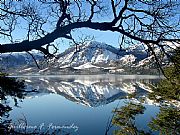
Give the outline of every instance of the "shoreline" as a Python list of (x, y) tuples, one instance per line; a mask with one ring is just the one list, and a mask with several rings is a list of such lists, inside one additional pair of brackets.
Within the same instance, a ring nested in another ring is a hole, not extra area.
[(89, 79), (87, 78), (98, 79), (108, 79), (110, 77), (116, 78), (116, 77), (124, 79), (161, 79), (166, 78), (162, 75), (140, 75), (136, 74), (130, 75), (112, 74), (81, 74), (83, 75), (75, 74), (70, 74), (54, 75), (35, 75), (31, 74), (33, 75), (8, 75), (8, 77), (21, 78), (37, 78), (42, 77), (47, 78), (45, 77), (52, 78), (80, 78), (84, 79), (82, 78), (86, 79), (85, 78)]

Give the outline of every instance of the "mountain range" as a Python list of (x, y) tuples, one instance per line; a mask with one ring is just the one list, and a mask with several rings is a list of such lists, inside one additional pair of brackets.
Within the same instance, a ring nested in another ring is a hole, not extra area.
[(157, 71), (155, 67), (154, 60), (152, 56), (148, 56), (146, 48), (141, 44), (131, 46), (125, 50), (121, 50), (112, 46), (102, 43), (95, 41), (91, 41), (84, 45), (80, 45), (76, 47), (72, 47), (57, 55), (56, 58), (49, 59), (48, 61), (44, 59), (43, 55), (39, 53), (33, 53), (34, 57), (38, 63), (41, 69), (38, 69), (32, 57), (28, 54), (23, 52), (24, 53), (1, 54), (0, 57), (0, 65), (1, 69), (13, 75), (24, 74), (28, 75), (29, 74), (37, 74), (37, 75), (41, 74), (45, 75), (50, 74), (87, 74), (108, 73), (131, 74), (152, 74)]

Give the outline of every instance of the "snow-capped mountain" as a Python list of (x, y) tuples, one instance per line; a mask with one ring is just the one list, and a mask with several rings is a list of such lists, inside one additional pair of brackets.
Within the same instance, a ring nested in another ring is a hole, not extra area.
[(104, 75), (98, 76), (94, 75), (88, 76), (83, 75), (85, 76), (71, 76), (57, 77), (53, 77), (47, 78), (49, 77), (33, 78), (28, 78), (25, 80), (28, 87), (27, 89), (31, 90), (35, 89), (40, 92), (38, 93), (34, 93), (35, 95), (31, 93), (29, 93), (28, 97), (41, 96), (45, 94), (53, 93), (58, 94), (63, 96), (69, 100), (77, 103), (92, 107), (96, 107), (102, 105), (112, 102), (117, 99), (124, 99), (130, 94), (136, 93), (136, 97), (137, 99), (147, 94), (151, 90), (149, 86), (145, 84), (147, 84), (151, 82), (151, 80), (136, 80), (122, 79), (121, 77), (113, 75), (114, 76), (108, 75)]
[(68, 74), (69, 72), (85, 74), (90, 73), (88, 74), (97, 73), (117, 73), (117, 72), (121, 73), (128, 72), (129, 67), (135, 67), (136, 64), (147, 57), (147, 53), (145, 48), (141, 45), (135, 45), (125, 50), (119, 50), (119, 49), (112, 46), (108, 45), (107, 44), (94, 41), (91, 41), (84, 45), (80, 45), (76, 47), (72, 47), (68, 49), (64, 52), (58, 55), (58, 59), (53, 61), (51, 64), (51, 67), (48, 67), (41, 70), (40, 73), (46, 73), (48, 74), (53, 73), (59, 71), (60, 74)]
[(58, 63), (63, 66), (64, 65), (75, 67), (77, 67), (87, 63), (90, 63), (94, 65), (99, 65), (104, 64), (102, 65), (107, 66), (112, 62), (117, 61), (121, 62), (126, 65), (127, 64), (135, 62), (136, 60), (140, 60), (145, 58), (147, 56), (145, 50), (139, 45), (137, 46), (136, 44), (136, 47), (127, 49), (127, 51), (120, 51), (119, 49), (112, 46), (108, 45), (107, 44), (94, 41), (92, 41), (84, 45), (78, 46), (78, 49), (75, 49), (74, 47), (67, 50), (63, 53), (59, 55)]
[[(31, 55), (27, 53), (23, 52), (21, 53), (12, 53), (0, 54), (0, 70), (3, 70), (8, 71), (8, 69), (16, 69), (22, 67), (26, 65), (32, 66), (36, 66), (35, 65), (34, 61)], [(43, 59), (43, 55), (39, 53), (33, 53), (34, 60), (35, 58), (37, 61), (41, 61)]]
[[(84, 45), (80, 45), (76, 47), (72, 47), (66, 50), (62, 53), (57, 55), (57, 59), (54, 58), (50, 60), (48, 64), (43, 65), (41, 61), (43, 58), (43, 56), (38, 54), (33, 54), (40, 66), (41, 70), (38, 69), (33, 59), (29, 54), (21, 53), (17, 53), (9, 55), (10, 54), (4, 54), (0, 55), (0, 62), (1, 68), (6, 69), (6, 72), (13, 74), (71, 74), (78, 73), (82, 74), (105, 73), (123, 73), (121, 74), (127, 73), (127, 74), (131, 73), (135, 73), (145, 70), (144, 65), (149, 64), (149, 61), (152, 60), (152, 56), (147, 57), (147, 53), (145, 48), (140, 44), (131, 46), (125, 50), (121, 50), (112, 46), (102, 43), (94, 41), (90, 41)], [(151, 66), (151, 70), (153, 70), (152, 68)], [(149, 74), (149, 69), (148, 72)], [(143, 66), (143, 70), (142, 69)]]

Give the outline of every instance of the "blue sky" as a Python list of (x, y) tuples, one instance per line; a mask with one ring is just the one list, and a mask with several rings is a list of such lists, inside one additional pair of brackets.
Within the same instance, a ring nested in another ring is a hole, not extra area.
[[(82, 28), (77, 30), (75, 30), (77, 31), (73, 33), (73, 37), (78, 40), (78, 36), (81, 36), (83, 34), (89, 36), (87, 35), (94, 36), (95, 38), (94, 40), (96, 41), (105, 43), (111, 45), (115, 47), (118, 47), (119, 46), (118, 43), (119, 36), (120, 34), (116, 32), (106, 31), (93, 30), (88, 28)], [(61, 52), (68, 48), (69, 46), (68, 42), (64, 42), (60, 47), (60, 52)]]
[[(78, 42), (78, 36), (82, 36), (82, 34), (89, 36), (93, 36), (95, 37), (95, 41), (102, 42), (111, 45), (115, 47), (119, 47), (119, 36), (122, 36), (120, 33), (108, 31), (104, 31), (94, 30), (87, 28), (76, 29), (72, 34), (76, 41)], [(53, 31), (55, 29), (58, 18), (59, 17), (55, 18), (54, 16), (48, 16), (50, 14), (48, 14), (50, 10), (48, 6), (41, 6), (36, 3), (38, 3), (38, 1), (36, 0), (26, 0), (28, 1), (32, 4), (30, 5), (36, 8), (34, 9), (37, 9), (37, 12), (40, 17), (41, 18), (45, 19), (47, 15), (48, 17), (48, 20), (52, 21), (50, 22), (47, 22), (47, 24), (43, 25), (44, 30), (48, 32), (49, 33)], [(20, 42), (24, 40), (27, 40), (27, 33), (28, 23), (29, 23), (26, 19), (22, 19), (22, 18), (18, 20), (18, 25), (13, 33), (13, 37), (15, 38), (14, 42)], [(95, 15), (93, 19), (94, 22), (111, 21), (112, 21), (113, 17), (112, 12), (111, 10), (107, 10), (107, 14), (106, 12), (104, 12), (99, 16), (100, 15)], [(62, 52), (69, 47), (69, 41), (63, 38), (63, 41), (61, 38), (55, 41), (56, 44), (58, 44), (59, 52)], [(90, 7), (84, 2), (85, 3), (82, 10), (85, 10), (86, 14), (86, 16), (89, 16), (90, 12)], [(76, 14), (78, 17), (78, 10), (75, 8), (70, 8), (74, 17)], [(9, 43), (9, 41), (5, 39), (1, 38), (0, 39), (0, 43), (4, 44), (5, 43)], [(109, 7), (108, 3), (102, 3), (109, 9), (112, 7)], [(2, 21), (1, 19), (0, 26), (2, 26)], [(19, 3), (21, 6), (21, 3), (14, 1), (15, 3)], [(143, 20), (146, 21), (148, 24), (149, 20), (148, 20)], [(56, 23), (51, 25), (52, 22), (54, 23)], [(126, 25), (122, 27), (127, 27)], [(37, 4), (37, 6), (35, 6), (36, 4)], [(109, 1), (104, 1), (107, 2)]]
[[(107, 44), (111, 45), (115, 47), (118, 47), (119, 46), (118, 43), (119, 36), (120, 34), (116, 32), (107, 31), (103, 31), (95, 30), (87, 28), (83, 28), (79, 29), (75, 30), (76, 31), (72, 33), (74, 38), (78, 41), (79, 38), (77, 38), (83, 36), (81, 35), (94, 36), (95, 38), (94, 40), (99, 42), (103, 42)], [(26, 37), (26, 32), (23, 28), (23, 22), (22, 25), (21, 23), (22, 27), (22, 28), (15, 29), (17, 30), (13, 32), (14, 37), (18, 40), (16, 41), (21, 41), (22, 39)], [(69, 47), (70, 47), (69, 44), (69, 40), (63, 39), (63, 43), (61, 38), (57, 40), (54, 42), (60, 45), (58, 45), (59, 49), (59, 52), (63, 52), (65, 50)], [(0, 42), (4, 44), (5, 43), (9, 43), (8, 39), (2, 38), (1, 37)]]
[[(101, 31), (84, 28), (80, 28), (82, 29), (74, 30), (76, 31), (72, 33), (74, 38), (78, 41), (78, 36), (81, 36), (82, 34), (87, 35), (94, 36), (96, 41), (106, 43), (115, 47), (119, 47), (119, 39), (120, 33), (107, 31)], [(27, 35), (26, 31), (28, 27), (28, 23), (26, 19), (22, 19), (22, 18), (18, 20), (18, 25), (13, 33), (13, 37), (15, 38), (14, 42), (20, 42), (27, 39)], [(49, 14), (49, 7), (47, 6), (42, 6), (38, 5), (38, 1), (36, 0), (27, 0), (28, 3), (28, 1), (33, 5), (31, 6), (36, 7), (35, 5), (37, 4), (37, 8), (38, 15), (44, 19), (47, 14), (48, 12)], [(94, 22), (111, 21), (112, 19), (112, 11), (110, 10), (106, 15), (104, 11), (103, 14), (105, 15), (100, 16), (100, 18), (97, 14), (93, 19)], [(54, 42), (60, 45), (58, 45), (59, 49), (59, 52), (62, 52), (69, 47), (69, 41), (64, 39), (63, 38), (63, 43), (61, 39), (59, 39)], [(49, 22), (48, 21), (47, 25), (43, 26), (47, 32), (52, 32), (55, 28), (56, 25), (50, 26), (50, 25), (53, 21)], [(83, 7), (83, 9), (88, 13), (85, 15), (89, 16), (90, 12), (90, 8), (86, 3)], [(8, 40), (1, 37), (0, 39), (0, 43), (2, 44), (9, 43), (9, 41)], [(71, 8), (73, 15), (77, 15), (78, 13), (76, 8)], [(51, 16), (47, 19), (52, 20), (56, 20), (55, 23), (57, 22), (57, 18), (54, 18)], [(108, 4), (106, 3), (101, 3), (103, 4), (108, 8), (110, 8)], [(0, 20), (0, 26), (3, 27), (2, 22), (3, 24), (3, 20)], [(147, 23), (149, 23), (149, 20), (143, 20)], [(20, 2), (14, 1), (12, 2), (17, 3), (19, 3), (21, 6)], [(107, 2), (109, 1), (104, 1)], [(23, 2), (25, 2), (24, 0)], [(1, 8), (1, 4), (0, 6)], [(124, 27), (126, 27), (125, 25)], [(176, 23), (176, 20), (175, 21)]]
[[(118, 46), (119, 33), (115, 32), (106, 31), (106, 32), (84, 28), (79, 29), (75, 30), (76, 31), (72, 33), (74, 38), (78, 41), (78, 36), (82, 36), (82, 34), (89, 36), (93, 36), (95, 37), (95, 41), (102, 42), (106, 43), (115, 47), (119, 47)], [(19, 23), (14, 32), (13, 31), (13, 36), (15, 40), (13, 41), (17, 42), (20, 42), (25, 39), (26, 39), (27, 35), (26, 31), (28, 26), (26, 21), (22, 19), (20, 19), (18, 23)], [(69, 47), (69, 41), (64, 39), (62, 43), (62, 39), (57, 39), (59, 40), (55, 40), (55, 43), (60, 44), (58, 45), (59, 49), (59, 52), (62, 52)], [(93, 20), (96, 22), (104, 21), (105, 18), (105, 21), (110, 20), (111, 20), (111, 17), (107, 15), (105, 15), (104, 17), (103, 15), (103, 20), (102, 20), (96, 16), (95, 17)], [(4, 44), (10, 42), (6, 39), (8, 38), (0, 38), (0, 43)], [(45, 25), (45, 28), (46, 26), (48, 30), (46, 31), (53, 31), (54, 28), (49, 25)], [(90, 12), (86, 9), (89, 8), (87, 5), (84, 7), (83, 7), (86, 11)], [(45, 12), (47, 11), (43, 11), (43, 14), (41, 10), (42, 17)], [(76, 11), (74, 11), (73, 14), (76, 14)], [(2, 22), (0, 22), (0, 25), (2, 25)], [(34, 0), (34, 1), (38, 2), (35, 0)], [(45, 9), (41, 9), (43, 10)], [(74, 8), (73, 10), (75, 10)], [(32, 3), (33, 5), (33, 2)]]

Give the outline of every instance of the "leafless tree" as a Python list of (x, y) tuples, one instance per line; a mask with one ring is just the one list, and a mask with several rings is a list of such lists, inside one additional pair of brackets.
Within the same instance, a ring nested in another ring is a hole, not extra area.
[(120, 48), (123, 44), (140, 43), (147, 45), (148, 49), (155, 57), (158, 64), (160, 64), (159, 60), (156, 56), (155, 47), (153, 46), (158, 46), (167, 57), (171, 57), (169, 53), (167, 53), (167, 47), (172, 48), (171, 44), (178, 45), (180, 42), (180, 0), (0, 0), (0, 41), (2, 42), (0, 46), (0, 53), (30, 51), (35, 49), (40, 51), (47, 55), (51, 55), (49, 49), (50, 47), (54, 47), (57, 49), (54, 44), (55, 40), (63, 38), (70, 40), (75, 41), (72, 35), (72, 32), (78, 29), (84, 28), (88, 28), (101, 31), (108, 31), (117, 32), (121, 35)]

